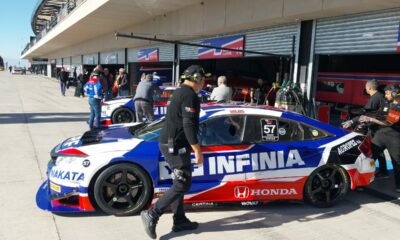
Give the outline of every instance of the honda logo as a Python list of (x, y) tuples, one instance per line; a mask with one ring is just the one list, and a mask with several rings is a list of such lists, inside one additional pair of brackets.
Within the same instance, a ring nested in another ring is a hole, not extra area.
[(250, 189), (248, 187), (244, 186), (238, 186), (234, 188), (234, 194), (236, 198), (248, 198), (248, 197), (250, 193)]

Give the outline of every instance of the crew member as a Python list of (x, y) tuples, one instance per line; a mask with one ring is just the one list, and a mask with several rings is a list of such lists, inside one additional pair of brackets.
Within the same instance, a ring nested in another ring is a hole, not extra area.
[(197, 94), (203, 88), (205, 73), (203, 69), (197, 65), (193, 65), (184, 71), (183, 78), (185, 82), (173, 94), (167, 109), (166, 120), (159, 139), (159, 148), (165, 159), (172, 171), (172, 186), (155, 204), (153, 208), (141, 212), (141, 217), (147, 234), (154, 239), (156, 238), (156, 225), (160, 216), (161, 216), (170, 204), (173, 214), (173, 225), (172, 230), (176, 232), (186, 230), (192, 230), (198, 228), (198, 223), (189, 221), (185, 215), (183, 203), (184, 193), (190, 189), (192, 178), (190, 154), (193, 149), (195, 157), (195, 164), (203, 164), (203, 157), (197, 137), (199, 125), (200, 102)]
[[(370, 95), (370, 97), (367, 103), (363, 108), (361, 114), (357, 113), (358, 115), (365, 114), (372, 114), (376, 113), (380, 109), (384, 108), (387, 103), (386, 102), (385, 98), (382, 93), (378, 92), (378, 82), (375, 80), (369, 80), (365, 85), (365, 90), (368, 95)], [(342, 127), (344, 128), (348, 128), (357, 126), (359, 122), (359, 116), (356, 116), (350, 120), (342, 123)], [(373, 127), (366, 130), (368, 130), (368, 135), (373, 136), (377, 129)]]
[(254, 103), (258, 105), (262, 105), (264, 104), (266, 99), (265, 99), (267, 91), (267, 88), (263, 79), (259, 78), (258, 80), (257, 78), (257, 82), (251, 90), (250, 93), (251, 102)]
[(95, 127), (100, 127), (101, 102), (102, 96), (102, 88), (101, 84), (100, 77), (101, 68), (97, 67), (93, 70), (93, 72), (88, 81), (85, 85), (84, 88), (86, 94), (89, 98), (90, 114), (89, 122), (89, 126), (91, 130)]
[[(370, 121), (367, 123), (363, 120), (367, 117), (372, 117), (377, 120), (382, 121), (386, 119), (390, 106), (390, 105), (393, 101), (394, 100), (392, 92), (397, 91), (398, 87), (397, 85), (387, 85), (384, 90), (385, 92), (385, 97), (387, 101), (376, 113), (367, 115), (363, 115), (359, 117), (360, 126), (361, 125), (365, 124), (369, 126), (369, 130), (368, 133), (373, 137), (378, 129), (382, 127), (381, 125), (374, 122), (375, 121)], [(376, 172), (375, 177), (378, 178), (388, 178), (389, 174), (387, 168), (386, 159), (384, 155), (385, 154), (381, 154), (377, 160), (378, 160), (379, 164), (379, 170)]]
[(210, 99), (217, 102), (230, 102), (232, 97), (232, 90), (231, 88), (227, 86), (227, 80), (225, 76), (220, 76), (217, 81), (218, 87), (217, 87), (213, 89), (211, 94)]
[(393, 101), (390, 105), (386, 120), (382, 121), (378, 119), (365, 116), (360, 116), (360, 121), (367, 122), (372, 122), (380, 125), (387, 126), (378, 130), (372, 140), (372, 147), (373, 157), (376, 159), (382, 154), (384, 149), (387, 149), (392, 160), (395, 180), (395, 191), (400, 193), (400, 131), (400, 87), (396, 86), (392, 92)]
[(133, 97), (135, 107), (136, 115), (136, 122), (143, 122), (143, 117), (145, 116), (148, 121), (152, 121), (154, 120), (153, 97), (155, 94), (160, 94), (161, 92), (160, 88), (153, 81), (152, 75), (151, 74), (147, 74), (144, 79), (140, 81), (137, 87), (135, 96)]

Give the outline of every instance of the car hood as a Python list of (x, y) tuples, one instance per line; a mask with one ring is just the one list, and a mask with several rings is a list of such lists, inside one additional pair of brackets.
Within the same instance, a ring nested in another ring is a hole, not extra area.
[[(137, 129), (143, 126), (143, 123), (130, 123), (128, 124), (118, 124), (110, 126), (111, 127), (102, 128), (85, 132), (83, 135), (69, 138), (64, 141), (56, 146), (52, 151), (52, 156), (63, 150), (71, 148), (77, 148), (100, 144), (120, 142), (138, 141), (142, 141), (142, 140), (135, 138), (132, 133)], [(118, 144), (122, 147), (124, 144)], [(132, 146), (129, 147), (132, 148)]]

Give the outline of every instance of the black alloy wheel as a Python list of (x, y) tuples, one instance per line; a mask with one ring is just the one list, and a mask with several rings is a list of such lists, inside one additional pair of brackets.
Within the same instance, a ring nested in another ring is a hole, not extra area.
[(94, 185), (94, 198), (99, 208), (109, 214), (120, 216), (126, 216), (138, 213), (148, 205), (151, 199), (153, 193), (151, 180), (147, 173), (139, 167), (135, 165), (127, 163), (114, 165), (104, 170), (97, 178)]
[(318, 207), (329, 207), (335, 205), (339, 201), (344, 198), (348, 191), (350, 186), (350, 180), (345, 170), (337, 165), (332, 164), (328, 164), (320, 167), (313, 171), (311, 175), (309, 176), (304, 189), (305, 200)]
[(112, 123), (112, 124), (127, 123), (134, 122), (135, 120), (135, 116), (134, 112), (129, 109), (125, 108), (121, 107), (123, 108), (119, 108), (113, 112), (111, 119)]

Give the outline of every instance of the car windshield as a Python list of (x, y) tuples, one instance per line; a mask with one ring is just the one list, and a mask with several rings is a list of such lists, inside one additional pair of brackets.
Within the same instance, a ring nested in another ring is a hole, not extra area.
[(138, 138), (142, 139), (146, 141), (157, 140), (160, 134), (161, 130), (164, 125), (164, 118), (161, 119), (153, 122), (138, 129), (134, 132), (134, 136)]

